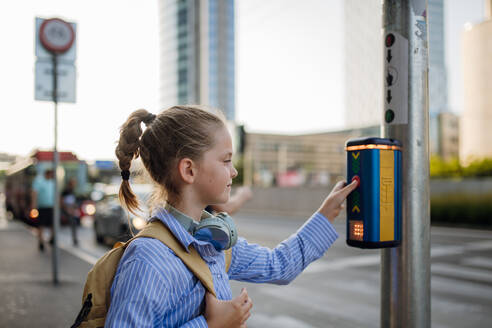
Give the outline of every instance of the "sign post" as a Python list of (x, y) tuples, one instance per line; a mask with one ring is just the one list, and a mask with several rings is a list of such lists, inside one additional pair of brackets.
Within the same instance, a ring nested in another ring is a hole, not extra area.
[[(52, 78), (52, 92), (51, 97), (46, 98), (38, 97), (38, 89), (43, 87), (36, 82), (36, 100), (52, 100), (54, 103), (54, 140), (53, 163), (54, 177), (55, 181), (54, 186), (54, 197), (53, 240), (53, 280), (54, 284), (59, 284), (58, 271), (59, 254), (58, 245), (58, 239), (60, 220), (60, 207), (57, 171), (59, 159), (59, 155), (57, 150), (58, 136), (58, 104), (59, 98), (58, 91), (59, 87), (58, 82), (58, 56), (68, 52), (73, 46), (75, 39), (75, 30), (71, 24), (58, 18), (43, 20), (36, 18), (36, 45), (36, 54), (38, 58), (37, 64), (44, 59), (42, 54), (40, 57), (41, 50), (37, 43), (40, 42), (42, 47), (48, 52), (51, 60), (52, 68), (51, 72)], [(36, 75), (36, 80), (38, 80), (38, 75)]]

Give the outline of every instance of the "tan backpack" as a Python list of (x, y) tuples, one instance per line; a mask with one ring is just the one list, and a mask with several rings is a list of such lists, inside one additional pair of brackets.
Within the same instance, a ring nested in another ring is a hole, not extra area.
[[(89, 272), (85, 284), (82, 301), (82, 307), (74, 323), (70, 328), (95, 328), (104, 327), (106, 317), (110, 304), (110, 291), (115, 274), (120, 260), (127, 246), (135, 239), (141, 237), (151, 237), (159, 240), (171, 249), (182, 261), (188, 268), (202, 283), (209, 292), (216, 296), (213, 284), (213, 279), (210, 270), (206, 264), (191, 244), (188, 253), (181, 244), (161, 221), (156, 220), (151, 222), (141, 231), (135, 236), (125, 243), (118, 242), (112, 249), (99, 259)], [(231, 249), (225, 251), (225, 267), (227, 272), (229, 268), (231, 260)]]

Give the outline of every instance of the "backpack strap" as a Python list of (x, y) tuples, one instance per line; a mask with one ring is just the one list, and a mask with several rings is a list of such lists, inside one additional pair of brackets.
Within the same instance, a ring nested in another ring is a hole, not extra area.
[(206, 289), (216, 297), (215, 288), (214, 290), (213, 279), (209, 267), (201, 257), (194, 247), (190, 245), (188, 253), (183, 246), (162, 222), (158, 220), (156, 220), (149, 223), (134, 237), (124, 244), (125, 247), (136, 238), (141, 237), (148, 237), (160, 240), (163, 243), (171, 249), (183, 262), (188, 268), (202, 283)]
[(225, 262), (225, 272), (227, 273), (229, 270), (231, 264), (232, 258), (232, 248), (231, 248), (224, 250)]

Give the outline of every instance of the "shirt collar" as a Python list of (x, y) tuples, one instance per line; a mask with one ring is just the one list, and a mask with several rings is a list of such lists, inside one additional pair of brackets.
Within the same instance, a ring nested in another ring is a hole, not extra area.
[[(209, 242), (205, 242), (195, 239), (191, 233), (193, 223), (197, 224), (193, 219), (171, 206), (166, 203), (166, 207), (158, 207), (152, 211), (152, 218), (156, 218), (166, 225), (179, 242), (181, 243), (187, 252), (189, 252), (189, 246), (192, 244), (203, 246), (208, 245), (214, 248)], [(211, 217), (213, 215), (203, 210), (201, 218)]]

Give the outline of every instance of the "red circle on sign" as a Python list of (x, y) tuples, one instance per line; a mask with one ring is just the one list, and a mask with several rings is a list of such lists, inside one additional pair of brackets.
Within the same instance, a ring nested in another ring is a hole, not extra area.
[(64, 21), (58, 18), (55, 18), (44, 20), (40, 27), (39, 35), (42, 45), (49, 51), (53, 53), (60, 54), (65, 52), (70, 49), (73, 44), (75, 37), (75, 33), (70, 23)]

